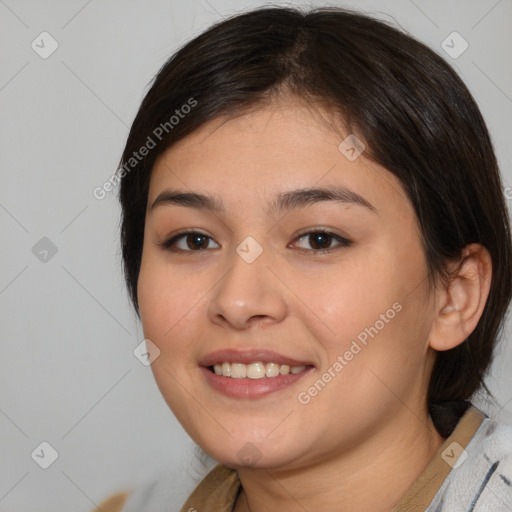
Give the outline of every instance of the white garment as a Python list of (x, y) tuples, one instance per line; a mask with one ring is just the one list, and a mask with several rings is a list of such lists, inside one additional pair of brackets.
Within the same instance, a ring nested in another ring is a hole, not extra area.
[(425, 512), (512, 512), (512, 426), (499, 424), (494, 420), (488, 417), (483, 420), (481, 425), (467, 446), (465, 452), (460, 458), (461, 463), (453, 468), (429, 506)]
[(217, 463), (217, 462), (210, 458), (206, 461), (203, 460), (204, 468), (194, 467), (199, 463), (195, 459), (189, 468), (180, 470), (174, 468), (160, 474), (157, 478), (147, 482), (133, 490), (130, 494), (121, 512), (180, 512), (183, 505), (189, 496), (200, 481)]

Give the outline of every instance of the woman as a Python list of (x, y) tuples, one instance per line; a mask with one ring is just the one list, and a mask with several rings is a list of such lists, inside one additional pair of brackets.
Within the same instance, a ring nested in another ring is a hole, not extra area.
[[(236, 16), (215, 25), (180, 49), (159, 71), (133, 123), (121, 162), (122, 247), (127, 285), (144, 330), (155, 379), (167, 403), (192, 439), (218, 463), (183, 504), (164, 498), (157, 490), (131, 493), (123, 510), (244, 511), (294, 510), (401, 511), (504, 511), (512, 509), (512, 428), (500, 425), (470, 404), (470, 399), (483, 383), (511, 297), (511, 237), (502, 185), (487, 128), (470, 93), (451, 67), (427, 47), (386, 24), (354, 12), (333, 8), (311, 10), (264, 8)], [(127, 495), (112, 509), (121, 510)]]

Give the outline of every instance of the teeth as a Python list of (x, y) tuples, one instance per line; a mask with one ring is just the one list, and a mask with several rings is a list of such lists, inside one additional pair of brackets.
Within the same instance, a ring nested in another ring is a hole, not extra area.
[(290, 366), (288, 365), (281, 365), (280, 368), (280, 373), (283, 375), (287, 375), (290, 371)]
[(265, 367), (266, 371), (265, 372), (267, 377), (274, 377), (278, 375), (280, 373), (278, 364), (272, 363), (267, 363)]
[(265, 363), (261, 362), (256, 362), (249, 364), (223, 362), (222, 364), (215, 364), (213, 368), (216, 375), (221, 375), (225, 377), (237, 378), (245, 378), (256, 379), (277, 377), (279, 375), (296, 374), (305, 370), (307, 366), (299, 366), (291, 367), (288, 365), (280, 365), (276, 363), (269, 362)]
[(229, 363), (225, 362), (226, 363), (222, 363), (222, 368), (221, 366), (222, 371), (222, 375), (225, 377), (230, 377), (231, 375), (231, 366)]
[(247, 367), (245, 364), (233, 363), (231, 365), (231, 377), (234, 378), (246, 378), (247, 376)]
[(259, 362), (255, 362), (257, 363), (252, 363), (248, 365), (247, 366), (247, 377), (251, 379), (257, 379), (264, 378), (266, 375), (266, 369), (264, 364)]

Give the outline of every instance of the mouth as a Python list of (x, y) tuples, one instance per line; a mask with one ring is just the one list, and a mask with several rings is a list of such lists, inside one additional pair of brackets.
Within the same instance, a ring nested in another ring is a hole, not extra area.
[(271, 362), (261, 362), (257, 361), (249, 364), (226, 362), (216, 364), (208, 367), (211, 372), (217, 375), (229, 378), (236, 379), (246, 378), (255, 380), (265, 378), (275, 378), (280, 375), (297, 374), (307, 369), (306, 365), (293, 366)]
[(223, 350), (211, 354), (200, 360), (200, 368), (208, 384), (216, 391), (228, 397), (251, 399), (261, 398), (270, 394), (289, 387), (315, 369), (314, 365), (310, 362), (297, 360), (280, 355), (273, 352), (258, 350), (241, 351), (229, 350)]

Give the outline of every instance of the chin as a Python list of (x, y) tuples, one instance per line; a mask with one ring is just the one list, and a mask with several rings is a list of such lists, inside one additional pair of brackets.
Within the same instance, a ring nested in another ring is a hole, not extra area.
[(217, 461), (230, 468), (236, 470), (246, 468), (262, 469), (269, 470), (282, 468), (296, 466), (298, 461), (304, 456), (304, 447), (301, 439), (297, 442), (302, 445), (299, 450), (296, 444), (289, 439), (287, 443), (264, 440), (259, 441), (255, 439), (251, 440), (249, 436), (245, 435), (246, 436), (229, 438), (229, 441), (222, 445), (217, 438), (215, 445), (207, 443), (201, 445), (201, 448)]

